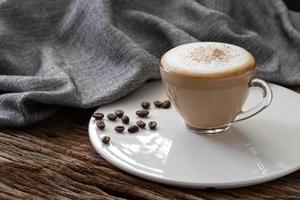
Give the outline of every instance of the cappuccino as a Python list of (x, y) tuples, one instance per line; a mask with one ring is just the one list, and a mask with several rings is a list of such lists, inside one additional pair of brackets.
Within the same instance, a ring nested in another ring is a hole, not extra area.
[(231, 44), (222, 43), (214, 42), (199, 42), (195, 43), (192, 43), (179, 46), (172, 49), (163, 55), (161, 59), (161, 65), (165, 70), (179, 75), (183, 75), (197, 77), (226, 77), (243, 73), (252, 69), (254, 69), (255, 61), (253, 57), (249, 52), (242, 48)]
[[(161, 77), (163, 81), (165, 90), (174, 107), (184, 120), (188, 127), (199, 132), (210, 133), (214, 133), (226, 130), (229, 128), (232, 122), (246, 119), (256, 114), (268, 106), (272, 98), (271, 90), (263, 80), (253, 79), (255, 72), (255, 59), (248, 51), (235, 45), (215, 42), (198, 42), (182, 45), (174, 48), (165, 53), (161, 58), (160, 65)], [(241, 109), (247, 97), (249, 88), (252, 86), (261, 87), (264, 97), (264, 101), (257, 106), (247, 112), (243, 112)]]

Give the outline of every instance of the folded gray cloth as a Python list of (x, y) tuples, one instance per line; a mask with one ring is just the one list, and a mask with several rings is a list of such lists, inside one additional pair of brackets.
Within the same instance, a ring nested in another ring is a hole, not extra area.
[(139, 87), (147, 80), (160, 78), (158, 62), (161, 55), (169, 49), (180, 44), (198, 41), (219, 41), (236, 44), (245, 48), (254, 54), (257, 60), (257, 75), (266, 80), (288, 86), (300, 85), (300, 13), (288, 10), (284, 3), (279, 0), (209, 0), (203, 1), (187, 0), (47, 0), (5, 0), (0, 2), (0, 126), (18, 126), (30, 124), (46, 118), (54, 113), (62, 106), (69, 106), (83, 108), (90, 108), (111, 102), (126, 95)]

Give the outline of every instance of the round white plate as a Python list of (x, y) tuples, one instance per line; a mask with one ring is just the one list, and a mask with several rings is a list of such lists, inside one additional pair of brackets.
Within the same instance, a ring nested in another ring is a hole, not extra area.
[[(274, 96), (272, 104), (265, 110), (253, 118), (234, 124), (229, 132), (213, 135), (201, 135), (188, 130), (180, 117), (173, 108), (167, 109), (154, 108), (152, 101), (167, 99), (160, 81), (156, 81), (147, 84), (132, 94), (114, 103), (102, 106), (96, 110), (107, 114), (117, 109), (123, 109), (130, 118), (132, 125), (138, 118), (135, 114), (142, 101), (151, 101), (150, 115), (145, 121), (154, 120), (158, 122), (158, 126), (156, 130), (145, 129), (133, 134), (126, 132), (121, 134), (114, 131), (114, 126), (122, 123), (119, 118), (115, 123), (105, 119), (106, 127), (103, 131), (96, 127), (95, 121), (92, 117), (89, 124), (89, 135), (92, 145), (99, 154), (115, 166), (129, 173), (146, 179), (165, 184), (191, 188), (204, 188), (208, 187), (221, 188), (238, 187), (256, 184), (272, 180), (283, 176), (300, 169), (300, 95), (292, 91), (270, 83)], [(260, 100), (260, 93), (252, 88), (245, 107), (251, 106)], [(109, 145), (102, 144), (101, 138), (105, 135), (111, 136), (111, 141)]]

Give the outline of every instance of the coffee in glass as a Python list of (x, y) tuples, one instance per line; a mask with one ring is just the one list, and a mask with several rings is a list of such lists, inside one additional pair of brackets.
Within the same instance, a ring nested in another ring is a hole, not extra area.
[[(260, 79), (254, 78), (255, 72), (255, 60), (251, 53), (244, 49), (238, 46), (230, 44), (215, 42), (196, 42), (182, 45), (174, 48), (165, 53), (160, 60), (160, 67), (161, 75), (166, 93), (178, 112), (182, 117), (189, 128), (195, 131), (205, 133), (214, 133), (228, 130), (232, 123), (238, 121), (248, 118), (256, 114), (265, 108), (271, 103), (272, 97), (272, 93), (270, 88), (267, 83)], [(255, 107), (245, 112), (241, 111), (247, 97), (250, 86), (256, 86), (261, 88), (264, 96), (262, 101)]]

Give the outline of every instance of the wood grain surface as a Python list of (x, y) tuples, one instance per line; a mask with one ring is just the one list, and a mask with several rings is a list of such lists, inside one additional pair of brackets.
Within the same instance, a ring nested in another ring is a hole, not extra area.
[(118, 199), (187, 199), (191, 200), (196, 199), (247, 199), (251, 200), (258, 199), (300, 199), (300, 171), (295, 172), (285, 177), (263, 184), (243, 188), (219, 190), (215, 189), (195, 190), (184, 189), (166, 186), (140, 179), (118, 169), (110, 164), (94, 151), (89, 141), (87, 129), (89, 117), (94, 110), (88, 110), (64, 109), (51, 118), (43, 122), (26, 127), (9, 129), (0, 129), (0, 199)]

